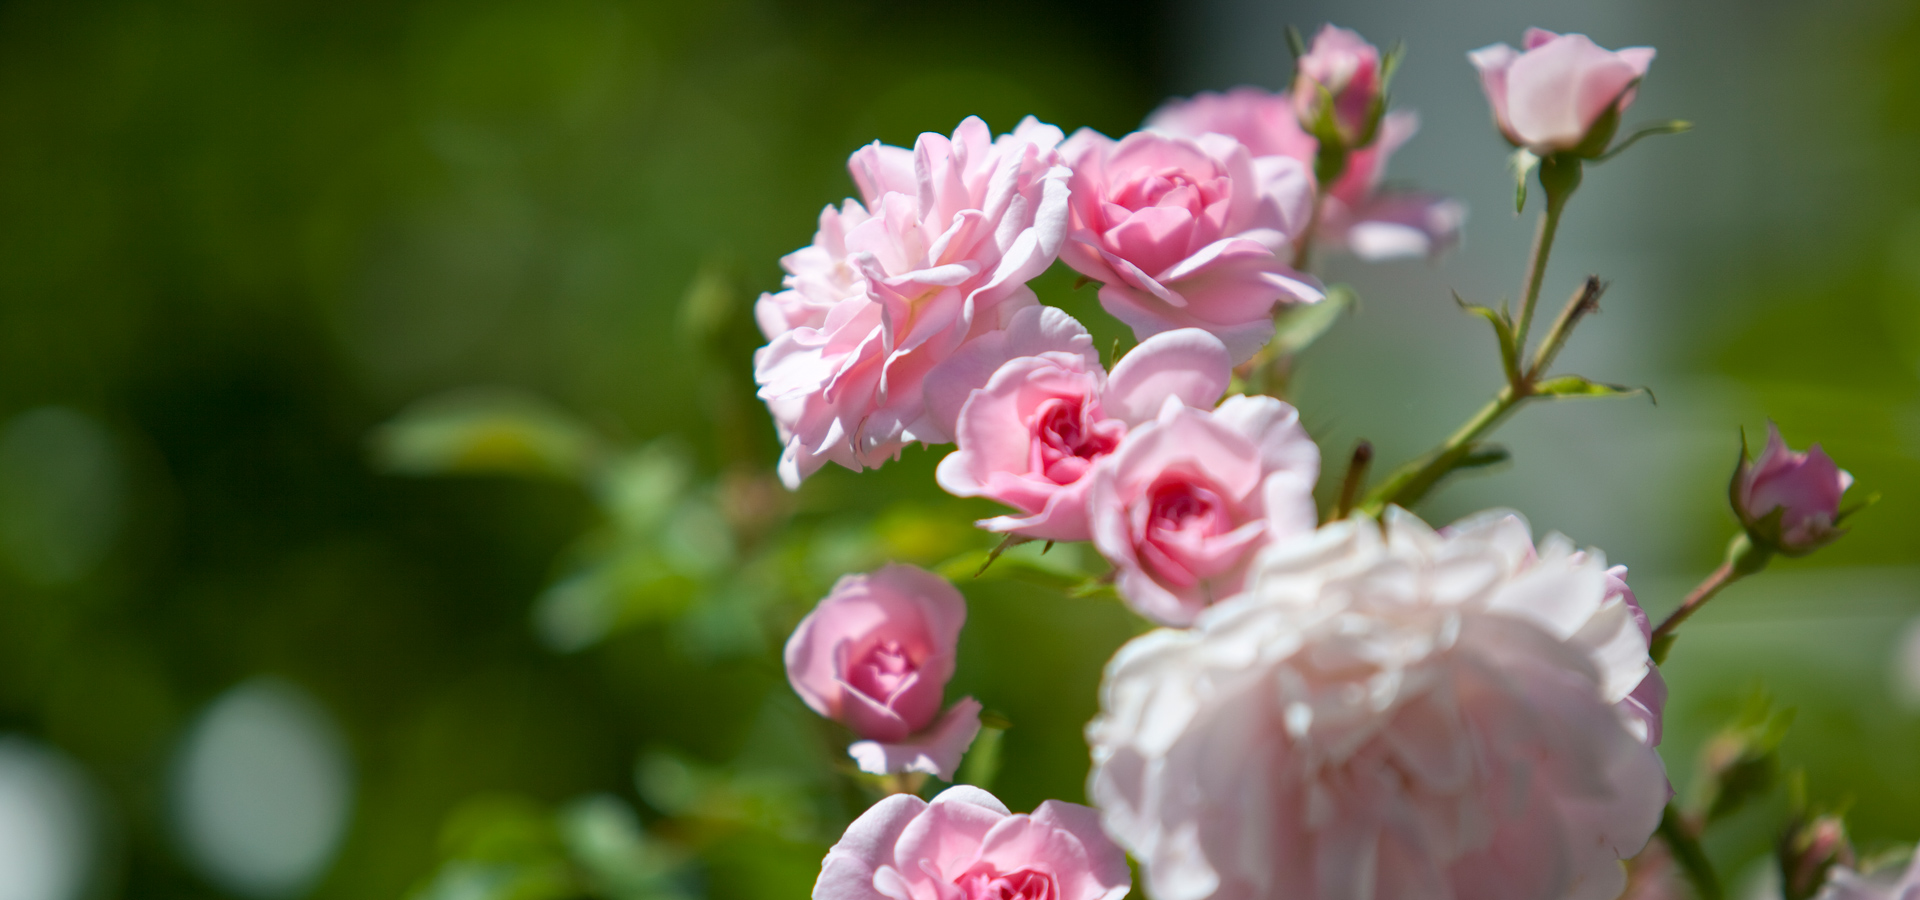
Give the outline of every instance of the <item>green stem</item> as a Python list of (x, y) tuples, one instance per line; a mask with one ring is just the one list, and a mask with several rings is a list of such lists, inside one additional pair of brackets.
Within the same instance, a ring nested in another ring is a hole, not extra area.
[(1657, 832), (1668, 846), (1675, 860), (1693, 887), (1699, 900), (1723, 900), (1724, 893), (1711, 863), (1693, 832), (1675, 805), (1670, 803), (1664, 810)]
[(1535, 308), (1567, 196), (1546, 189), (1546, 207), (1539, 220), (1523, 284), (1521, 307), (1515, 333), (1516, 355), (1524, 354)]
[(1754, 544), (1744, 532), (1734, 538), (1729, 546), (1726, 561), (1690, 592), (1679, 607), (1652, 632), (1651, 644), (1656, 645), (1670, 637), (1674, 630), (1714, 596), (1739, 579), (1762, 570), (1770, 560), (1771, 552)]
[(1607, 285), (1591, 274), (1574, 293), (1543, 339), (1535, 358), (1526, 373), (1528, 382), (1534, 382), (1543, 376), (1570, 337), (1574, 327), (1580, 319), (1598, 309), (1598, 302)]
[(1306, 228), (1295, 245), (1295, 251), (1291, 264), (1292, 269), (1305, 273), (1311, 264), (1311, 254), (1314, 238), (1322, 217), (1324, 190), (1316, 190), (1312, 204), (1309, 221)]
[(1494, 428), (1531, 396), (1529, 384), (1507, 385), (1493, 399), (1439, 446), (1427, 454), (1400, 467), (1367, 496), (1367, 500), (1359, 507), (1362, 513), (1376, 516), (1388, 505), (1408, 506), (1420, 499), (1443, 477), (1454, 469), (1458, 462), (1470, 453), (1475, 442)]

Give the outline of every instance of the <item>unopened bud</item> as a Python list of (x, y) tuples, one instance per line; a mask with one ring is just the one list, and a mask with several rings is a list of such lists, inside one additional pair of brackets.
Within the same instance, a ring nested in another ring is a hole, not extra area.
[(1777, 849), (1784, 900), (1808, 900), (1817, 894), (1835, 865), (1851, 867), (1854, 863), (1854, 855), (1842, 821), (1838, 816), (1823, 815), (1808, 819), (1797, 819), (1784, 833)]
[(1384, 106), (1385, 85), (1381, 52), (1356, 32), (1328, 24), (1319, 31), (1307, 53), (1298, 60), (1291, 93), (1294, 111), (1303, 129), (1320, 141), (1323, 149), (1345, 153), (1372, 144)]
[(1801, 556), (1829, 543), (1846, 532), (1837, 525), (1851, 512), (1840, 510), (1841, 498), (1854, 480), (1815, 443), (1804, 453), (1795, 453), (1786, 446), (1776, 426), (1769, 424), (1767, 445), (1756, 460), (1748, 461), (1744, 448), (1730, 487), (1730, 502), (1755, 546), (1789, 556)]

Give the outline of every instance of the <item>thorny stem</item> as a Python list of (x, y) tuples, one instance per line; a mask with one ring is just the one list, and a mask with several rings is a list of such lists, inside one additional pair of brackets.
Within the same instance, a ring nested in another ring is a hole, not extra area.
[(1373, 456), (1373, 448), (1370, 442), (1363, 439), (1356, 444), (1339, 495), (1333, 519), (1338, 520), (1347, 518), (1352, 511), (1363, 487)]
[(1377, 515), (1389, 504), (1405, 505), (1418, 499), (1472, 451), (1474, 443), (1499, 424), (1526, 400), (1533, 396), (1531, 382), (1523, 381), (1520, 385), (1508, 384), (1469, 421), (1428, 454), (1403, 466), (1370, 493), (1359, 509), (1364, 515)]
[(1698, 839), (1694, 829), (1674, 804), (1670, 803), (1664, 810), (1657, 832), (1672, 852), (1673, 857), (1693, 887), (1699, 900), (1723, 900), (1724, 894), (1718, 878)]
[(1529, 382), (1537, 382), (1544, 374), (1571, 335), (1573, 328), (1582, 317), (1598, 310), (1598, 301), (1608, 286), (1596, 276), (1590, 274), (1569, 300), (1543, 340), (1532, 364), (1524, 375)]
[(1502, 350), (1509, 382), (1498, 395), (1440, 446), (1399, 469), (1368, 496), (1360, 511), (1376, 516), (1389, 504), (1408, 505), (1418, 500), (1472, 452), (1476, 443), (1535, 393), (1541, 377), (1566, 342), (1578, 320), (1595, 309), (1605, 285), (1591, 275), (1571, 299), (1541, 345), (1532, 365), (1522, 371), (1519, 363), (1527, 346), (1530, 327), (1561, 215), (1581, 180), (1580, 161), (1552, 158), (1542, 161), (1539, 176), (1546, 204), (1536, 232), (1523, 284), (1520, 316)]

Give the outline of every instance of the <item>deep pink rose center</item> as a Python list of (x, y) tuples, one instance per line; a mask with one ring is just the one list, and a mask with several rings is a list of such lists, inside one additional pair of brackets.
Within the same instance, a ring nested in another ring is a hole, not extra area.
[(1100, 420), (1096, 406), (1083, 398), (1053, 398), (1040, 404), (1030, 419), (1030, 452), (1029, 471), (1040, 474), (1055, 484), (1066, 485), (1078, 482), (1098, 459), (1112, 453), (1125, 433), (1125, 424), (1116, 420)]
[(1168, 472), (1155, 481), (1146, 494), (1147, 511), (1136, 538), (1140, 554), (1162, 580), (1186, 588), (1229, 567), (1238, 554), (1227, 547), (1215, 546), (1215, 539), (1235, 531), (1231, 502), (1206, 479), (1182, 472)]
[(918, 664), (897, 641), (885, 641), (875, 645), (851, 667), (846, 680), (853, 688), (884, 706), (889, 706), (896, 695), (917, 680)]
[(1029, 868), (1002, 875), (984, 862), (953, 881), (967, 900), (1057, 900), (1057, 889), (1052, 876)]
[(1182, 208), (1197, 217), (1213, 204), (1227, 195), (1229, 190), (1228, 180), (1222, 176), (1200, 177), (1185, 168), (1169, 167), (1155, 170), (1139, 170), (1119, 184), (1109, 195), (1111, 202), (1129, 210), (1139, 210), (1151, 207), (1169, 207)]

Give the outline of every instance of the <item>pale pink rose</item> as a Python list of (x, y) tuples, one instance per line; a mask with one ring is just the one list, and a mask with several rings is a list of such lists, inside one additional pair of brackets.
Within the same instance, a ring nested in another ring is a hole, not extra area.
[[(1649, 657), (1645, 664), (1645, 677), (1619, 705), (1638, 723), (1636, 731), (1649, 746), (1658, 746), (1662, 741), (1664, 709), (1668, 695), (1668, 689), (1658, 668)], [(1614, 566), (1606, 571), (1606, 597), (1602, 604), (1624, 603), (1641, 637), (1641, 641), (1650, 645), (1652, 638), (1652, 624), (1626, 581), (1627, 566)]]
[(1031, 814), (1013, 814), (991, 794), (973, 786), (959, 785), (946, 789), (930, 802), (908, 794), (895, 794), (880, 801), (854, 821), (828, 853), (812, 894), (813, 900), (1120, 900), (1131, 888), (1131, 875), (1125, 856), (1100, 829), (1097, 812), (1084, 806), (1052, 800), (1044, 802)]
[[(1433, 194), (1382, 190), (1388, 158), (1418, 130), (1418, 116), (1409, 110), (1386, 113), (1373, 142), (1350, 153), (1345, 170), (1325, 192), (1315, 238), (1327, 248), (1344, 249), (1367, 261), (1434, 255), (1458, 243), (1465, 220), (1465, 206), (1454, 200)], [(1293, 159), (1312, 171), (1319, 143), (1298, 125), (1288, 93), (1274, 94), (1255, 87), (1240, 87), (1222, 94), (1208, 92), (1168, 102), (1147, 119), (1147, 129), (1194, 139), (1206, 133), (1224, 134), (1241, 142), (1253, 155), (1256, 172), (1282, 165), (1281, 159)]]
[(1382, 93), (1381, 68), (1382, 60), (1379, 50), (1354, 31), (1326, 23), (1317, 34), (1308, 52), (1298, 60), (1291, 96), (1297, 120), (1310, 129), (1319, 120), (1327, 99), (1331, 97), (1332, 121), (1340, 140), (1347, 146), (1356, 145), (1372, 125)]
[(1264, 550), (1243, 594), (1207, 609), (1191, 629), (1157, 629), (1123, 646), (1106, 668), (1099, 714), (1087, 729), (1095, 763), (1088, 790), (1110, 834), (1137, 859), (1155, 900), (1411, 900), (1436, 896), (1496, 900), (1614, 900), (1625, 886), (1622, 860), (1638, 853), (1655, 830), (1668, 797), (1664, 768), (1620, 703), (1646, 675), (1647, 647), (1622, 598), (1608, 594), (1605, 560), (1554, 535), (1536, 550), (1524, 522), (1509, 514), (1481, 517), (1439, 532), (1392, 507), (1380, 522), (1349, 518)]
[(1864, 875), (1847, 866), (1834, 866), (1826, 883), (1814, 900), (1920, 900), (1920, 853), (1916, 853), (1905, 867), (1886, 867)]
[(864, 739), (849, 750), (863, 769), (879, 774), (922, 770), (948, 779), (978, 730), (979, 705), (969, 697), (959, 702), (944, 717), (939, 714), (946, 684), (953, 674), (958, 637), (967, 615), (964, 599), (947, 580), (917, 567), (894, 564), (867, 575), (846, 575), (797, 627), (785, 647), (784, 658), (790, 684), (810, 708), (845, 725)]
[[(1751, 532), (1759, 532), (1769, 547), (1795, 556), (1826, 544), (1841, 533), (1835, 525), (1842, 496), (1854, 481), (1851, 475), (1838, 467), (1816, 442), (1804, 454), (1790, 451), (1775, 425), (1769, 423), (1768, 442), (1758, 459), (1749, 464), (1743, 459), (1734, 488), (1738, 514)], [(1778, 510), (1777, 528), (1766, 520)]]
[(1632, 47), (1609, 52), (1581, 33), (1561, 35), (1534, 27), (1526, 32), (1523, 52), (1501, 43), (1470, 52), (1469, 59), (1478, 70), (1499, 129), (1509, 142), (1542, 157), (1578, 148), (1585, 157), (1602, 153), (1618, 123), (1616, 116), (1603, 133), (1595, 133), (1595, 125), (1610, 113), (1623, 112), (1632, 103), (1638, 83), (1645, 76), (1656, 52), (1651, 47)]
[(1312, 200), (1311, 174), (1299, 162), (1277, 157), (1271, 166), (1256, 167), (1246, 147), (1218, 133), (1190, 139), (1139, 131), (1117, 141), (1083, 128), (1065, 143), (1060, 152), (1073, 168), (1069, 235), (1060, 256), (1079, 273), (1102, 283), (1099, 296), (1104, 308), (1130, 326), (1139, 339), (1176, 328), (1199, 327), (1222, 339), (1238, 364), (1252, 357), (1272, 336), (1271, 315), (1276, 304), (1314, 302), (1324, 295), (1311, 279), (1289, 268), (1290, 242), (1309, 224)]
[[(964, 365), (991, 372), (983, 387), (970, 391), (954, 427), (958, 449), (943, 460), (936, 473), (940, 487), (957, 496), (985, 496), (1019, 512), (977, 522), (984, 529), (1052, 541), (1088, 541), (1087, 498), (1093, 466), (1116, 449), (1130, 428), (1153, 419), (1170, 398), (1189, 406), (1212, 409), (1232, 380), (1229, 355), (1220, 340), (1199, 329), (1182, 329), (1151, 336), (1128, 353), (1108, 376), (1091, 350), (1091, 340), (1079, 324), (1058, 309), (1024, 310), (1002, 338), (984, 347), (965, 347), (948, 365), (958, 370)], [(929, 382), (971, 380), (957, 372), (936, 372)], [(1041, 338), (1054, 334), (1053, 349)]]
[(863, 197), (823, 211), (813, 245), (783, 258), (785, 291), (761, 296), (754, 315), (770, 343), (755, 354), (755, 377), (785, 446), (778, 471), (791, 488), (830, 461), (856, 470), (881, 464), (912, 442), (942, 443), (951, 439), (927, 416), (922, 387), (923, 376), (969, 339), (1001, 328), (1018, 309), (1038, 303), (1025, 283), (1048, 267), (1056, 256), (1067, 226), (1067, 171), (1056, 154), (1060, 131), (1027, 118), (1012, 134), (993, 140), (984, 122), (970, 117), (949, 137), (923, 133), (912, 150), (874, 144), (853, 154), (849, 166)]
[(1317, 519), (1312, 493), (1319, 469), (1319, 450), (1300, 426), (1296, 409), (1271, 397), (1233, 396), (1213, 412), (1168, 402), (1156, 419), (1132, 430), (1113, 455), (1096, 467), (1088, 494), (1088, 514), (1095, 546), (1115, 568), (1117, 593), (1138, 613), (1162, 625), (1186, 625), (1209, 605), (1239, 592), (1254, 555), (1270, 543), (1312, 533)]

